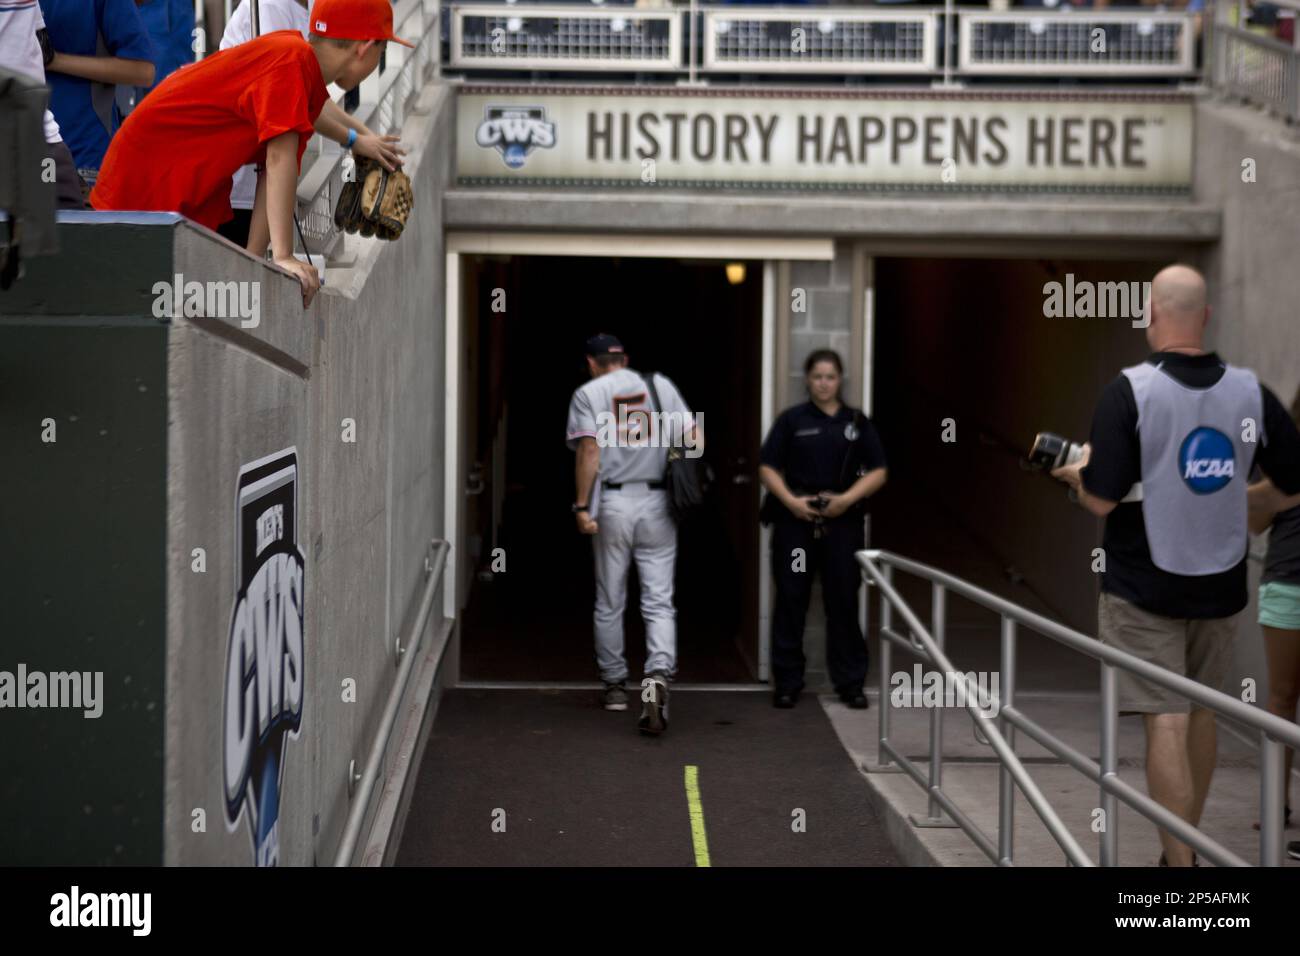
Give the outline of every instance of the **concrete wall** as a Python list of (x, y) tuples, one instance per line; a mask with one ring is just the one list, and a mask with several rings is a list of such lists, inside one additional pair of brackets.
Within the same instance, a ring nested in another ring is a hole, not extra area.
[[(169, 356), (170, 384), (168, 710), (202, 716), (168, 723), (165, 841), (167, 863), (243, 863), (252, 860), (246, 819), (232, 831), (224, 823), (220, 755), (226, 654), (233, 600), (235, 479), (242, 464), (296, 445), (299, 465), (298, 537), (306, 558), (304, 663), (306, 687), (299, 738), (285, 745), (280, 823), (281, 863), (331, 863), (349, 810), (348, 762), (363, 765), (398, 667), (395, 640), (408, 634), (424, 585), (424, 563), (430, 540), (442, 536), (442, 499), (444, 291), (441, 192), (447, 179), (450, 112), (444, 90), (429, 89), (404, 130), (416, 203), (406, 233), (393, 245), (351, 236), (344, 258), (356, 260), (354, 267), (326, 273), (326, 289), (306, 313), (301, 306), (297, 285), (191, 228), (178, 232), (175, 263), (187, 277), (219, 276), (262, 281), (262, 327), (245, 331), (232, 322), (175, 322)], [(191, 573), (189, 552), (195, 546), (208, 547), (208, 574)], [(208, 833), (192, 833), (191, 819), (196, 808), (207, 810)], [(355, 681), (355, 703), (345, 700), (344, 681)]]
[[(1086, 440), (1097, 398), (1106, 384), (1148, 353), (1144, 330), (1132, 327), (1131, 318), (1044, 317), (1044, 284), (1073, 274), (1078, 282), (1140, 282), (1151, 277), (1159, 264), (1067, 260), (881, 259), (877, 260), (877, 424), (886, 438), (894, 485), (883, 490), (880, 508), (931, 508), (952, 524), (953, 541), (976, 542), (982, 559), (998, 569), (1013, 568), (1025, 586), (1016, 586), (1004, 576), (975, 582), (1085, 632), (1094, 631), (1098, 578), (1092, 571), (1093, 549), (1100, 546), (1101, 523), (1067, 499), (1060, 483), (1022, 471), (1018, 463), (1038, 431), (1051, 431), (1081, 441)], [(980, 565), (958, 545), (957, 554), (935, 553), (931, 562), (964, 576)]]
[[(1207, 275), (1213, 312), (1209, 333), (1211, 344), (1230, 362), (1252, 368), (1288, 407), (1300, 383), (1300, 304), (1297, 299), (1297, 238), (1300, 234), (1300, 133), (1246, 108), (1207, 98), (1197, 106), (1195, 191), (1198, 201), (1222, 208), (1222, 239), (1207, 251), (1201, 263)], [(1255, 602), (1260, 566), (1251, 562), (1251, 604), (1240, 627), (1237, 648), (1237, 676), (1255, 678), (1263, 691), (1268, 679), (1258, 627)], [(1244, 162), (1253, 161), (1254, 182), (1244, 181)]]
[[(349, 811), (348, 763), (364, 764), (397, 672), (396, 638), (408, 639), (423, 589), (430, 541), (442, 537), (445, 293), (442, 191), (450, 179), (452, 112), (446, 87), (425, 88), (403, 131), (416, 203), (406, 232), (396, 244), (352, 236), (311, 309), (303, 310), (298, 282), (179, 217), (81, 216), (65, 229), (64, 256), (42, 260), (0, 305), (0, 354), (17, 354), (18, 362), (0, 364), (0, 379), (27, 389), (23, 408), (2, 420), (5, 433), (39, 435), (39, 415), (55, 418), (66, 439), (56, 455), (30, 451), (20, 478), (25, 489), (49, 488), (60, 522), (27, 521), (13, 542), (32, 554), (14, 602), (30, 645), (8, 647), (30, 657), (42, 643), (61, 651), (31, 662), (53, 669), (103, 668), (108, 705), (103, 720), (69, 725), (71, 772), (41, 758), (40, 738), (10, 742), (5, 766), (23, 768), (0, 794), (5, 819), (48, 819), (52, 839), (0, 842), (0, 862), (246, 864), (254, 862), (248, 807), (228, 826), (223, 771), (227, 660), (237, 595), (237, 490), (241, 468), (287, 448), (297, 449), (297, 535), (304, 562), (303, 701), (297, 737), (286, 742), (280, 774), (279, 863), (331, 864)], [(176, 281), (246, 283), (260, 293), (260, 323), (244, 329), (239, 316), (154, 317), (154, 283)], [(86, 581), (58, 572), (70, 555), (81, 555)], [(355, 682), (354, 700), (345, 700), (344, 681)]]

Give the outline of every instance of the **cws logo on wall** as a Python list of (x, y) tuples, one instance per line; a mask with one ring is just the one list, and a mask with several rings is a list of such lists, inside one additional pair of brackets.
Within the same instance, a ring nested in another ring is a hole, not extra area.
[(290, 448), (241, 467), (236, 496), (236, 590), (225, 669), (223, 737), (223, 772), (228, 831), (237, 829), (241, 815), (246, 815), (257, 866), (275, 866), (279, 860), (279, 812), (287, 743), (299, 735), (304, 695), (304, 594), (305, 560), (297, 540), (297, 448)]
[(540, 107), (512, 107), (488, 106), (475, 134), (475, 141), (480, 147), (497, 149), (507, 167), (517, 170), (523, 166), (529, 154), (536, 148), (552, 148), (556, 141), (555, 124), (546, 120), (545, 109)]

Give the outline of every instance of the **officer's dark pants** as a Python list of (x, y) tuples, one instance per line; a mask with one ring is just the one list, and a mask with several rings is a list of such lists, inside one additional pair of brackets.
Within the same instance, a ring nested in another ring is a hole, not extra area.
[[(858, 591), (862, 575), (853, 554), (864, 547), (863, 518), (851, 515), (823, 523), (821, 538), (814, 538), (814, 524), (785, 515), (773, 523), (772, 551), (773, 571), (777, 591), (772, 631), (771, 658), (774, 690), (776, 694), (797, 693), (804, 685), (803, 633), (811, 596), (814, 573), (820, 575), (827, 623), (827, 664), (831, 682), (838, 693), (861, 691), (868, 668), (867, 651), (859, 624)], [(803, 549), (804, 560), (800, 563), (794, 549)]]

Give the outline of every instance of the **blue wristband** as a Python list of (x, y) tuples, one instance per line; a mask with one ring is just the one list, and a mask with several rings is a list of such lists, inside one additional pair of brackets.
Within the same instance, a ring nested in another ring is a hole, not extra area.
[(351, 149), (355, 143), (358, 137), (357, 131), (355, 129), (349, 128), (348, 133), (348, 138), (346, 146), (347, 149)]

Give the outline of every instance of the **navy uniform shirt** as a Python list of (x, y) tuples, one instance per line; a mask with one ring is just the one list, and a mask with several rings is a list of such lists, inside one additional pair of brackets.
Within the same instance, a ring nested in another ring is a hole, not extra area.
[(811, 401), (787, 409), (780, 415), (772, 427), (761, 449), (760, 462), (780, 472), (791, 491), (797, 494), (813, 494), (824, 491), (841, 492), (847, 489), (863, 474), (885, 466), (885, 455), (876, 431), (867, 417), (843, 405), (834, 416), (828, 416)]

